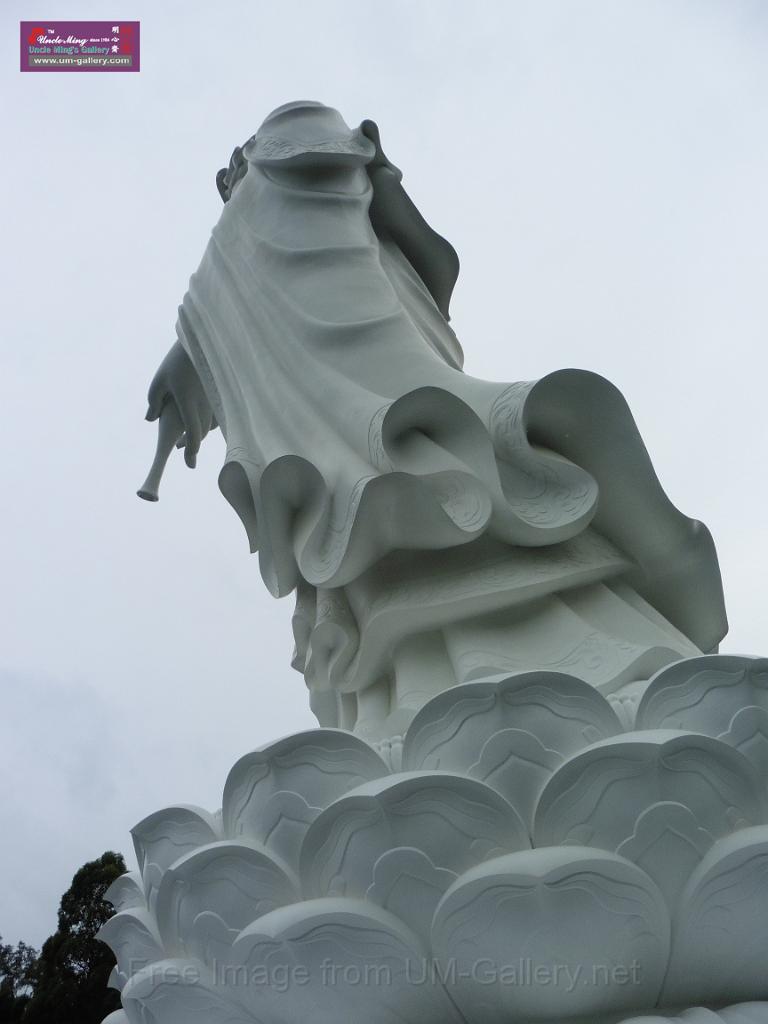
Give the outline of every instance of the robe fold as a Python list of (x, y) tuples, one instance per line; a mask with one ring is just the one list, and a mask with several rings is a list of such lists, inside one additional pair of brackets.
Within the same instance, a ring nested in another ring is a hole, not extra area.
[(562, 370), (533, 383), (492, 383), (463, 374), (460, 344), (416, 272), (393, 241), (378, 238), (369, 220), (370, 183), (358, 193), (314, 191), (278, 183), (253, 162), (224, 209), (179, 310), (178, 337), (197, 369), (228, 445), (219, 486), (242, 520), (270, 592), (283, 596), (301, 584), (326, 589), (343, 587), (392, 551), (449, 549), (487, 535), (512, 547), (540, 547), (564, 543), (591, 526), (622, 550), (636, 567), (630, 580), (640, 594), (705, 651), (714, 648), (726, 630), (717, 558), (707, 528), (681, 514), (663, 493), (625, 401), (612, 385), (588, 371)]

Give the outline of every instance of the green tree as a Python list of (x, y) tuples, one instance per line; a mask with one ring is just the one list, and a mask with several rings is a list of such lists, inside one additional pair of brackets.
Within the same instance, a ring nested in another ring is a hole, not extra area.
[(30, 996), (37, 956), (37, 951), (23, 942), (19, 942), (16, 946), (2, 944), (0, 938), (0, 1024), (15, 1024), (21, 1020)]
[[(106, 852), (97, 860), (86, 864), (75, 874), (71, 886), (62, 898), (58, 915), (58, 931), (45, 942), (30, 974), (33, 992), (19, 1020), (24, 1024), (100, 1024), (103, 1018), (120, 1007), (119, 994), (107, 987), (107, 981), (115, 961), (110, 949), (95, 938), (96, 932), (114, 912), (112, 906), (103, 899), (108, 885), (127, 870), (122, 854)], [(5, 1019), (0, 1013), (0, 1024), (4, 1024)]]

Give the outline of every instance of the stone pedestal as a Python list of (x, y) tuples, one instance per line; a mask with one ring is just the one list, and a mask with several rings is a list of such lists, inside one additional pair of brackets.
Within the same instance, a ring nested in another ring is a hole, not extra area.
[(107, 895), (119, 910), (101, 932), (119, 960), (111, 982), (122, 991), (123, 1008), (109, 1023), (150, 1024), (326, 1024), (364, 1020), (372, 1024), (612, 1024), (659, 1024), (686, 1006), (731, 1007), (687, 1011), (684, 1021), (768, 1022), (765, 964), (768, 901), (768, 660), (711, 654), (677, 660), (636, 688), (636, 699), (614, 707), (598, 689), (573, 675), (541, 670), (470, 681), (436, 693), (419, 708), (404, 735), (397, 770), (358, 735), (325, 727), (291, 736), (239, 759), (225, 783), (222, 810), (212, 813), (184, 805), (152, 814), (133, 830), (140, 871), (120, 878)]

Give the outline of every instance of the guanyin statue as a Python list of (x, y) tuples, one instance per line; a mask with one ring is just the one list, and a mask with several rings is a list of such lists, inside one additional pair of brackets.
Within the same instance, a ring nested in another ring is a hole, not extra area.
[(294, 666), (304, 673), (320, 723), (347, 727), (374, 741), (402, 733), (418, 708), (435, 692), (491, 672), (550, 667), (574, 672), (610, 695), (633, 695), (632, 683), (682, 656), (715, 650), (726, 629), (716, 556), (708, 530), (675, 510), (659, 484), (626, 404), (616, 389), (595, 374), (568, 369), (534, 383), (492, 384), (462, 373), (462, 350), (448, 322), (449, 301), (459, 270), (454, 248), (430, 228), (407, 196), (399, 172), (384, 156), (373, 121), (350, 131), (337, 112), (319, 103), (298, 102), (274, 111), (217, 178), (226, 205), (179, 310), (178, 339), (159, 369), (150, 391), (150, 418), (170, 413), (174, 433), (184, 430), (188, 465), (210, 425), (219, 423), (228, 445), (219, 485), (243, 522), (267, 587), (278, 597), (296, 591)]
[(112, 980), (124, 1003), (109, 1024), (606, 1024), (665, 1021), (684, 1008), (687, 1024), (768, 1022), (768, 660), (716, 653), (727, 628), (717, 559), (710, 533), (668, 501), (620, 391), (592, 372), (560, 369), (533, 383), (492, 383), (467, 375), (448, 314), (459, 258), (413, 206), (371, 120), (352, 131), (332, 108), (303, 100), (276, 109), (216, 177), (224, 208), (178, 312), (177, 339), (151, 382), (148, 419), (160, 421), (157, 455), (140, 495), (155, 501), (164, 463), (176, 445), (192, 467), (204, 436), (218, 424), (227, 442), (218, 485), (241, 519), (269, 591), (296, 595), (294, 667), (304, 674), (319, 726), (241, 756), (226, 781), (220, 812), (182, 805), (152, 813), (133, 829), (139, 868), (116, 882), (109, 894), (118, 911), (101, 933), (119, 958)]

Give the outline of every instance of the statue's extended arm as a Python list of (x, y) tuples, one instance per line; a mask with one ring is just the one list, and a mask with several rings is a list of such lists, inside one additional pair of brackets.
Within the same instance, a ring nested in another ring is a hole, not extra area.
[(372, 120), (363, 121), (361, 128), (365, 134), (377, 147), (376, 158), (367, 166), (373, 189), (373, 196), (370, 209), (370, 219), (379, 238), (389, 237), (395, 242), (423, 281), (445, 319), (449, 320), (449, 303), (459, 272), (459, 258), (452, 245), (430, 227), (403, 188), (399, 170), (391, 164), (382, 151), (377, 126)]
[(157, 370), (149, 388), (146, 419), (150, 421), (159, 420), (157, 452), (147, 480), (138, 493), (147, 500), (157, 500), (157, 493), (164, 466), (173, 447), (182, 441), (185, 451), (185, 462), (190, 468), (194, 468), (200, 444), (209, 431), (216, 426), (214, 415), (196, 370), (185, 350), (178, 341), (171, 348)]

